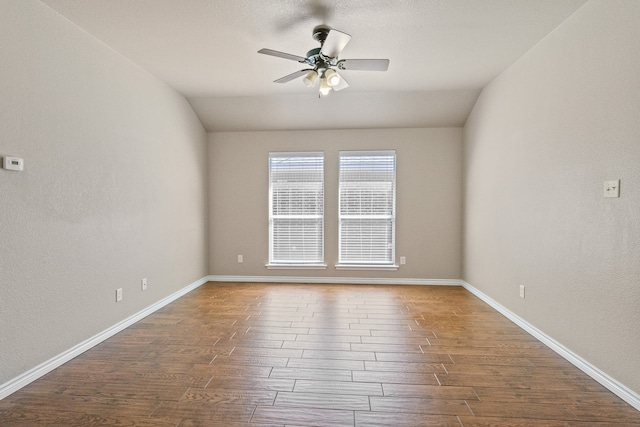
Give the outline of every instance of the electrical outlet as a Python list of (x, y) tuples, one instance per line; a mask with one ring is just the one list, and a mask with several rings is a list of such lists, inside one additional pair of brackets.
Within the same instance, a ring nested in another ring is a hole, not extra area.
[(525, 297), (525, 285), (520, 285), (519, 292), (520, 297), (524, 299)]
[(148, 290), (147, 289), (147, 278), (143, 278), (141, 281), (141, 285), (142, 291)]
[(405, 256), (401, 256), (400, 259), (400, 263), (401, 265), (405, 265), (406, 263), (406, 258)]
[(123, 290), (122, 288), (118, 288), (116, 291), (116, 302), (118, 302), (122, 301), (123, 297)]
[(237, 254), (237, 262), (239, 263), (243, 263), (243, 255), (239, 254), (238, 256)]
[(604, 197), (607, 198), (616, 198), (620, 197), (620, 180), (610, 180), (608, 181), (604, 181)]

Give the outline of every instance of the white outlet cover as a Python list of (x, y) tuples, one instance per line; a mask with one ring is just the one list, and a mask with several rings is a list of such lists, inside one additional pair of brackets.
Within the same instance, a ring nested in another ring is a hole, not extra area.
[(618, 198), (620, 194), (620, 180), (607, 180), (609, 181), (604, 181), (604, 197), (607, 198)]
[(19, 171), (23, 171), (24, 169), (24, 161), (22, 158), (16, 157), (5, 156), (3, 159), (3, 168), (7, 170)]

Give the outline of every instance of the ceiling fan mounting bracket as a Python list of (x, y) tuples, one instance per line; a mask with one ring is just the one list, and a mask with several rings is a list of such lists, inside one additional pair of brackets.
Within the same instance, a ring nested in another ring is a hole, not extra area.
[(313, 29), (312, 36), (314, 40), (318, 41), (321, 45), (321, 47), (324, 43), (331, 29), (329, 26), (323, 25), (318, 25)]

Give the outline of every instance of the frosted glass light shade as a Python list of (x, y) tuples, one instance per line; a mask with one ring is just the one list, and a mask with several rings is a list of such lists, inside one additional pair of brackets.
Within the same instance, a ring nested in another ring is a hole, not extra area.
[(329, 85), (326, 78), (322, 77), (320, 81), (320, 86), (319, 90), (322, 95), (324, 96), (328, 95), (328, 93), (333, 89)]
[(318, 77), (318, 73), (314, 70), (311, 70), (303, 79), (303, 83), (308, 87), (313, 87)]
[(329, 69), (325, 71), (325, 77), (327, 80), (328, 85), (332, 87), (338, 85), (340, 82), (340, 76), (336, 71), (332, 69)]

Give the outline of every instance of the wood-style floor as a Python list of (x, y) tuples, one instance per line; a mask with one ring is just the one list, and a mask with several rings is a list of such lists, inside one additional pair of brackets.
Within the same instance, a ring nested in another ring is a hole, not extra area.
[(77, 426), (100, 425), (135, 426), (448, 426), (465, 427), (492, 426), (640, 426), (640, 413), (594, 381), (461, 287), (208, 283), (57, 369), (0, 402), (0, 426)]

